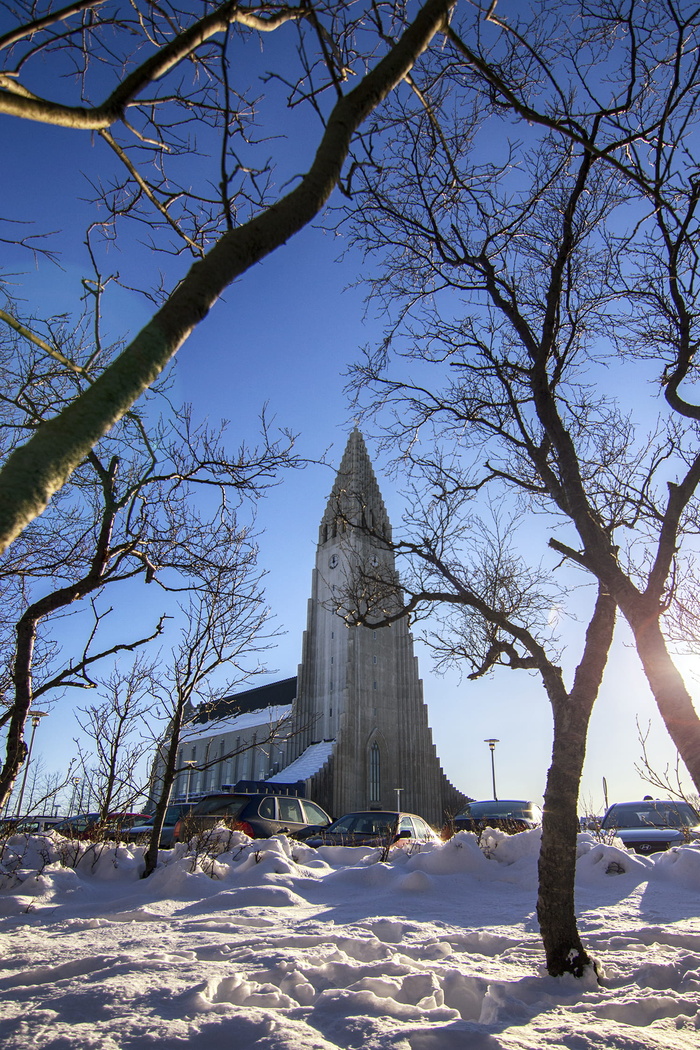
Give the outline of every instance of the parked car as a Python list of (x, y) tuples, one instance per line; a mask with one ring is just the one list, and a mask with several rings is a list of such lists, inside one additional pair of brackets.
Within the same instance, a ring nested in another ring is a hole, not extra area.
[(309, 845), (314, 846), (328, 845), (373, 846), (385, 846), (401, 841), (422, 843), (439, 841), (438, 836), (422, 817), (414, 814), (397, 811), (362, 811), (345, 814), (326, 828), (312, 828), (295, 836)]
[(101, 822), (99, 813), (91, 813), (69, 817), (54, 825), (53, 830), (68, 838), (72, 838), (80, 840), (97, 840), (102, 839), (121, 840), (123, 833), (137, 823), (144, 823), (151, 819), (151, 815), (143, 812), (133, 813), (122, 812), (118, 813), (110, 813), (105, 820)]
[(646, 799), (642, 801), (617, 803), (610, 806), (600, 824), (600, 831), (614, 833), (628, 849), (641, 854), (648, 854), (666, 850), (671, 847), (700, 841), (700, 816), (688, 802), (675, 800), (654, 800)]
[(28, 816), (7, 818), (0, 821), (0, 834), (5, 835), (18, 833), (23, 834), (35, 834), (49, 831), (66, 818), (60, 816), (30, 815)]
[(487, 800), (470, 802), (454, 818), (455, 831), (470, 831), (478, 833), (487, 827), (497, 828), (511, 834), (528, 830), (540, 826), (542, 819), (542, 811), (534, 802), (522, 800)]
[(309, 826), (326, 827), (331, 823), (331, 818), (321, 807), (307, 799), (292, 795), (257, 792), (253, 793), (219, 793), (207, 795), (196, 804), (188, 815), (177, 822), (174, 829), (174, 842), (186, 841), (222, 822), (232, 829), (241, 831), (253, 838), (266, 838), (279, 833), (296, 834)]
[[(186, 803), (173, 803), (167, 806), (163, 827), (161, 832), (159, 844), (160, 848), (171, 848), (174, 844), (174, 830), (178, 821), (188, 815), (196, 804), (194, 801)], [(147, 844), (150, 840), (153, 827), (153, 816), (148, 822), (139, 823), (124, 831), (123, 838), (127, 843)]]

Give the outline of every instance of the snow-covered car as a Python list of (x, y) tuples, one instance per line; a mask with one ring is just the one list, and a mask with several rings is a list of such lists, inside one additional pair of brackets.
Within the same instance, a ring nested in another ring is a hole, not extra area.
[(510, 834), (524, 831), (540, 826), (542, 819), (542, 810), (534, 802), (523, 800), (486, 800), (469, 802), (455, 817), (453, 822), (455, 831), (470, 831), (478, 833), (487, 827), (497, 828)]
[(609, 807), (600, 825), (600, 831), (614, 833), (628, 849), (641, 854), (649, 854), (666, 850), (671, 847), (693, 842), (700, 842), (700, 816), (688, 802), (676, 800), (657, 800), (645, 799), (638, 802), (615, 803)]
[(422, 817), (414, 814), (397, 811), (361, 811), (345, 814), (326, 828), (311, 828), (295, 836), (311, 846), (332, 845), (356, 845), (384, 846), (399, 842), (439, 842), (438, 836)]

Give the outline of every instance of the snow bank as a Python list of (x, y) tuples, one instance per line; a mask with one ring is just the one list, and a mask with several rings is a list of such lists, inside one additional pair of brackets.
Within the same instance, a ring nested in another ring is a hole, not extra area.
[(313, 849), (282, 836), (254, 842), (239, 834), (221, 840), (214, 854), (189, 852), (184, 845), (160, 853), (158, 870), (147, 880), (141, 879), (144, 848), (66, 842), (58, 836), (16, 836), (7, 843), (0, 865), (0, 925), (6, 950), (0, 974), (0, 1039), (4, 1049), (141, 1050), (154, 1047), (216, 1050), (538, 1050), (542, 1047), (583, 1050), (694, 1050), (698, 1042), (700, 977), (700, 850), (686, 847), (643, 858), (586, 834), (579, 836), (577, 898), (583, 940), (606, 972), (602, 983), (551, 978), (546, 974), (535, 914), (538, 831), (508, 837), (494, 830), (479, 843), (470, 832), (416, 851), (401, 844), (382, 862), (380, 850), (346, 847)]

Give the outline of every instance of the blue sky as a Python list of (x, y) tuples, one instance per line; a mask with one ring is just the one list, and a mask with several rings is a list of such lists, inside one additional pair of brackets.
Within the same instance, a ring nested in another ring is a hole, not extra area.
[[(365, 311), (364, 288), (355, 286), (367, 263), (335, 234), (308, 228), (237, 282), (181, 349), (175, 368), (175, 396), (193, 403), (196, 415), (230, 419), (232, 448), (243, 438), (253, 440), (257, 416), (265, 401), (279, 424), (299, 433), (298, 453), (317, 460), (328, 450), (328, 461), (337, 466), (353, 419), (343, 393), (345, 371), (363, 345), (378, 343), (382, 333), (382, 318)], [(434, 737), (445, 771), (457, 787), (478, 798), (491, 796), (490, 755), (484, 738), (499, 738), (495, 756), (499, 796), (542, 798), (551, 748), (551, 720), (548, 703), (538, 679), (521, 672), (502, 671), (478, 683), (461, 682), (457, 673), (441, 678), (432, 672), (430, 654), (417, 646)], [(26, 254), (6, 249), (3, 270), (32, 313), (76, 310), (82, 277), (88, 270), (82, 239), (87, 214), (87, 185), (81, 172), (90, 172), (104, 147), (84, 134), (2, 119), (13, 162), (3, 167), (3, 194), (12, 215), (34, 222), (36, 230), (65, 229), (58, 266), (41, 261), (37, 268)], [(267, 591), (277, 627), (284, 633), (268, 660), (280, 678), (295, 674), (300, 655), (318, 526), (333, 479), (333, 469), (320, 465), (289, 473), (258, 509), (262, 567), (269, 572)], [(636, 657), (620, 631), (592, 723), (581, 797), (595, 809), (602, 808), (602, 777), (606, 778), (611, 801), (640, 796), (649, 790), (633, 769), (640, 756), (636, 722), (655, 725), (650, 754), (658, 770), (675, 761), (675, 754), (660, 723)], [(69, 699), (59, 702), (37, 732), (36, 748), (51, 768), (63, 768), (72, 753), (75, 730)], [(126, 337), (138, 329), (151, 312), (139, 294), (114, 289), (105, 301), (105, 321), (112, 334)], [(106, 265), (132, 271), (135, 250), (145, 286), (154, 282), (158, 267), (166, 267), (166, 287), (172, 287), (184, 264), (138, 249), (126, 238), (124, 256), (113, 249)], [(375, 457), (375, 468), (393, 525), (399, 525), (402, 508), (396, 487), (383, 476), (383, 463)], [(294, 125), (294, 164), (317, 133)], [(565, 666), (579, 653), (579, 623), (563, 653)]]
[[(358, 274), (360, 260), (336, 262), (341, 244), (323, 231), (309, 230), (240, 280), (178, 353), (175, 392), (195, 406), (196, 413), (231, 419), (231, 442), (253, 435), (258, 411), (266, 400), (279, 423), (299, 432), (299, 453), (317, 460), (327, 451), (329, 464), (289, 472), (262, 502), (258, 514), (262, 567), (268, 571), (267, 593), (277, 628), (284, 633), (266, 659), (276, 678), (294, 675), (300, 655), (319, 523), (353, 418), (343, 395), (344, 372), (362, 344), (381, 338), (381, 320), (364, 316), (363, 289), (350, 287)], [(497, 790), (501, 797), (542, 797), (551, 748), (551, 720), (548, 702), (537, 677), (504, 670), (481, 682), (460, 681), (457, 672), (441, 677), (432, 672), (430, 652), (418, 643), (417, 649), (435, 743), (446, 773), (459, 788), (476, 797), (491, 796), (490, 757), (486, 737), (499, 738), (496, 753)], [(675, 759), (632, 649), (619, 638), (593, 718), (581, 798), (595, 809), (603, 807), (602, 778), (606, 777), (610, 800), (637, 797), (648, 790), (633, 769), (640, 756), (635, 719), (658, 726), (650, 752), (658, 768)], [(72, 754), (75, 726), (67, 711), (72, 697), (60, 702), (38, 731), (36, 746), (51, 766), (61, 767)], [(382, 476), (382, 462), (375, 457), (375, 467), (392, 522), (398, 526), (403, 508), (394, 484)], [(565, 651), (565, 663), (578, 654), (580, 623)], [(136, 300), (130, 305), (137, 324), (142, 306)], [(50, 735), (53, 747), (44, 749), (40, 738)], [(118, 316), (124, 318), (124, 301), (119, 295)]]

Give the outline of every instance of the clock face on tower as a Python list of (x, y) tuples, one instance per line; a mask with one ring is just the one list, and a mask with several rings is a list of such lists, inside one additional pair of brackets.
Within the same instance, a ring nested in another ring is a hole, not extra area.
[(332, 554), (329, 560), (329, 567), (332, 569), (336, 567), (338, 563), (338, 558), (336, 554)]

